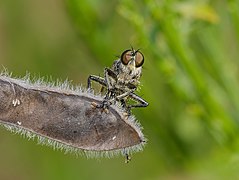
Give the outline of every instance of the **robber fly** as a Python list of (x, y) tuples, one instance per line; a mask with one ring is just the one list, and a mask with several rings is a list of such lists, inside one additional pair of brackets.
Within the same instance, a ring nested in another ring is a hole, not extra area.
[[(121, 103), (122, 107), (129, 116), (131, 112), (131, 108), (140, 107), (144, 107), (148, 106), (148, 102), (147, 102), (139, 96), (134, 93), (136, 90), (140, 82), (140, 78), (142, 73), (142, 66), (144, 62), (144, 55), (138, 50), (134, 50), (133, 48), (124, 51), (121, 55), (119, 59), (114, 61), (112, 68), (105, 68), (104, 73), (104, 77), (92, 75), (88, 76), (88, 89), (91, 89), (91, 81), (94, 81), (102, 85), (102, 87), (106, 89), (106, 94), (102, 103), (97, 107), (105, 108), (109, 107), (109, 106), (117, 101)], [(131, 99), (138, 103), (135, 104), (127, 104), (127, 99)]]

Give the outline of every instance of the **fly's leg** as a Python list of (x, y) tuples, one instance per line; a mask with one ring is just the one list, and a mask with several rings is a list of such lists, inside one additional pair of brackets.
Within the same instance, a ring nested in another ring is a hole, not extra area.
[(139, 96), (134, 93), (130, 93), (129, 96), (129, 98), (133, 99), (135, 101), (139, 102), (139, 104), (134, 104), (127, 106), (130, 108), (142, 107), (146, 107), (150, 104), (149, 103)]
[(109, 77), (111, 77), (116, 80), (117, 76), (116, 75), (111, 69), (107, 68), (105, 68), (104, 74), (104, 78), (103, 78), (99, 76), (91, 75), (88, 77), (87, 86), (88, 89), (91, 89), (91, 81), (93, 81), (97, 82), (102, 85), (102, 90), (105, 86), (107, 88), (107, 92), (102, 103), (102, 104), (96, 106), (96, 107), (106, 109), (112, 104), (113, 99), (112, 99), (114, 96), (113, 89), (110, 83)]
[(105, 86), (102, 86), (100, 90), (100, 93), (103, 93), (105, 89)]
[[(117, 100), (120, 100), (122, 106), (125, 110), (128, 115), (128, 117), (131, 113), (131, 108), (142, 107), (146, 107), (148, 106), (148, 102), (147, 102), (142, 98), (131, 91), (135, 91), (133, 90), (128, 92), (122, 94), (122, 95), (117, 96)], [(132, 99), (133, 100), (138, 102), (138, 104), (135, 104), (127, 105), (124, 99), (122, 99), (126, 97), (128, 97)]]
[(126, 92), (120, 95), (119, 95), (116, 97), (117, 101), (120, 101), (122, 107), (126, 112), (128, 117), (130, 114), (130, 109), (128, 109), (125, 99), (128, 95), (129, 97), (129, 94), (133, 92), (135, 90), (131, 90), (131, 91)]
[(112, 103), (114, 96), (114, 94), (112, 86), (110, 83), (110, 82), (109, 78), (112, 77), (115, 81), (117, 80), (117, 76), (111, 69), (107, 68), (105, 68), (104, 73), (104, 79), (105, 87), (107, 88), (107, 92), (101, 105), (98, 105), (102, 108), (107, 109)]
[(126, 109), (126, 103), (124, 99), (121, 99), (120, 102), (123, 109)]
[[(103, 87), (107, 87), (107, 85), (104, 78), (100, 77), (101, 76), (90, 75), (88, 78), (87, 85), (87, 89), (90, 90), (91, 90), (91, 82), (94, 81), (102, 85), (102, 89)], [(105, 97), (102, 103), (103, 104), (95, 105), (95, 103), (92, 105), (97, 108), (101, 108), (106, 109), (104, 108), (108, 106), (105, 100), (107, 98)], [(108, 96), (107, 94), (106, 96)]]
[(105, 68), (104, 72), (105, 84), (106, 82), (107, 91), (111, 91), (113, 88), (111, 84), (110, 83), (109, 77), (112, 77), (116, 82), (117, 80), (117, 76), (111, 69), (107, 68)]
[(100, 77), (101, 76), (90, 75), (88, 78), (87, 85), (87, 89), (91, 89), (91, 81), (93, 81), (97, 82), (103, 86), (107, 86), (104, 78)]
[(121, 104), (123, 109), (125, 110), (128, 116), (131, 114), (130, 110), (131, 110), (127, 105), (125, 99), (127, 97), (131, 94), (136, 90), (136, 89), (136, 88), (129, 91), (117, 96), (116, 99), (118, 102), (119, 100)]
[(123, 99), (128, 96), (136, 90), (134, 89), (131, 90), (126, 92), (122, 94), (117, 96), (116, 99), (119, 100)]

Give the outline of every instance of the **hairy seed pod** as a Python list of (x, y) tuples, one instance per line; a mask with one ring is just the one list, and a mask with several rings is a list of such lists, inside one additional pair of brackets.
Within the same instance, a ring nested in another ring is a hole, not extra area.
[(146, 141), (144, 137), (139, 124), (133, 116), (127, 117), (118, 105), (114, 105), (110, 106), (107, 112), (99, 108), (96, 108), (96, 104), (101, 104), (103, 97), (94, 95), (91, 93), (83, 90), (70, 88), (67, 83), (57, 86), (49, 85), (37, 82), (33, 83), (27, 78), (22, 80), (11, 78), (6, 74), (0, 74), (0, 124), (14, 132), (22, 134), (31, 138), (37, 138), (40, 143), (52, 146), (55, 149), (60, 149), (72, 152), (84, 152), (88, 157), (111, 156), (119, 153), (123, 154), (141, 150)]

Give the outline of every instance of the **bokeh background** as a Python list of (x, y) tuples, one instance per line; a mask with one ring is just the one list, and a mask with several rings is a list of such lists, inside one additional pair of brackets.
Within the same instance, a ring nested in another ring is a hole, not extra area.
[(144, 132), (149, 141), (143, 152), (134, 154), (131, 163), (125, 165), (122, 157), (110, 159), (88, 159), (55, 151), (48, 147), (38, 145), (33, 141), (29, 141), (0, 128), (0, 179), (7, 180), (15, 179), (19, 180), (86, 179), (143, 179), (184, 180), (239, 179), (239, 28), (239, 0), (193, 0), (189, 1), (175, 0), (141, 0), (137, 1), (129, 0), (112, 1), (100, 0), (0, 0), (0, 59), (1, 69), (7, 68), (15, 76), (24, 76), (27, 72), (36, 77), (44, 77), (53, 81), (60, 79), (70, 79), (74, 85), (86, 86), (86, 80), (89, 74), (102, 75), (104, 67), (110, 67), (116, 56), (132, 46), (141, 49), (145, 57), (145, 61), (142, 79), (142, 87), (138, 93), (151, 104), (148, 108), (136, 109), (133, 112), (144, 128)]

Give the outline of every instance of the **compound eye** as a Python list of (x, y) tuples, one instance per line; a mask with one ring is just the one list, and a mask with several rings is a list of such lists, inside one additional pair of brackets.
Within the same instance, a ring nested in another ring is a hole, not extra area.
[(130, 50), (126, 50), (122, 53), (121, 58), (121, 62), (125, 65), (127, 65), (132, 58), (133, 54), (132, 56), (132, 51)]
[(142, 66), (144, 62), (144, 58), (143, 54), (139, 51), (137, 51), (135, 55), (135, 63), (136, 67), (141, 67)]

